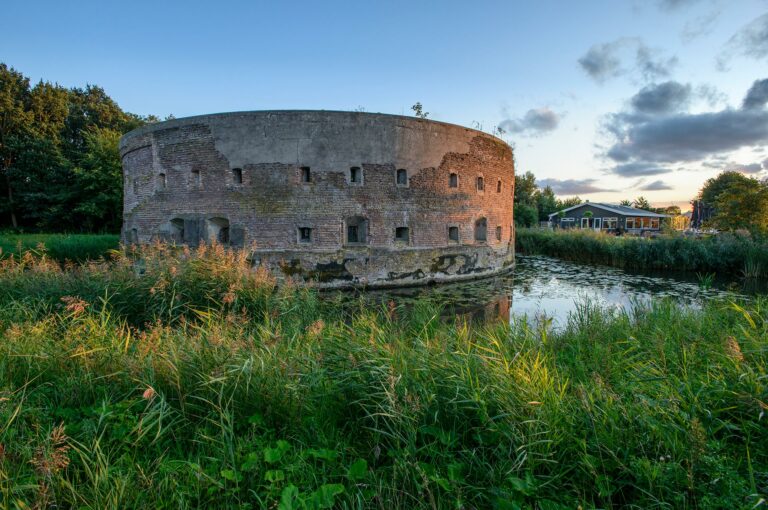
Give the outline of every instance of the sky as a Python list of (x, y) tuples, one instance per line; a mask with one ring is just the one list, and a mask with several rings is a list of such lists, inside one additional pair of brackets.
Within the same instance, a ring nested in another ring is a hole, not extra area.
[(768, 176), (768, 0), (643, 0), (523, 1), (499, 0), (215, 1), (27, 1), (5, 0), (1, 9), (0, 60), (36, 81), (41, 79), (69, 86), (101, 85), (123, 109), (137, 114), (180, 117), (226, 111), (281, 109), (359, 110), (410, 115), (413, 103), (421, 102), (430, 118), (499, 133), (514, 147), (518, 173), (530, 171), (559, 195), (609, 202), (645, 196), (655, 206), (677, 204), (685, 208), (706, 180), (724, 170), (737, 170), (761, 179)]

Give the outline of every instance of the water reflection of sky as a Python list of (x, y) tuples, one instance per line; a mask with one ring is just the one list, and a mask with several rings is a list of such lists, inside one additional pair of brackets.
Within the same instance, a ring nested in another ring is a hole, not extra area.
[(346, 297), (375, 302), (393, 302), (406, 305), (418, 298), (427, 297), (445, 304), (446, 314), (468, 314), (478, 319), (504, 318), (526, 316), (534, 321), (544, 316), (553, 319), (555, 327), (564, 325), (569, 314), (575, 311), (578, 305), (588, 300), (603, 307), (630, 308), (633, 302), (641, 302), (656, 298), (670, 297), (687, 306), (699, 306), (702, 300), (743, 294), (745, 290), (739, 282), (716, 281), (712, 288), (702, 290), (695, 275), (681, 275), (634, 273), (611, 267), (584, 265), (541, 256), (518, 256), (515, 271), (504, 276), (461, 283), (433, 285), (433, 286), (360, 292)]

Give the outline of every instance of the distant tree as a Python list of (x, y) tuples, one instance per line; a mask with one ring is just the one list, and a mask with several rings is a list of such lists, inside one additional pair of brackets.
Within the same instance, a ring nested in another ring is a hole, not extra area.
[(529, 171), (522, 175), (516, 176), (515, 180), (514, 199), (515, 204), (536, 205), (536, 194), (538, 189), (536, 183), (536, 178), (532, 172)]
[(642, 196), (640, 196), (634, 200), (633, 205), (635, 208), (650, 211), (652, 210), (650, 204), (646, 198)]
[(423, 111), (423, 107), (421, 103), (417, 102), (410, 108), (414, 111), (414, 115), (419, 118), (425, 119), (428, 117), (429, 113)]
[(734, 180), (724, 189), (719, 192), (715, 200), (715, 214), (711, 222), (714, 227), (723, 230), (730, 230), (745, 229), (755, 233), (768, 233), (768, 186), (755, 179), (748, 178), (744, 180)]
[(558, 203), (555, 194), (550, 186), (547, 186), (543, 189), (536, 190), (535, 197), (538, 213), (538, 217), (539, 221), (547, 221), (550, 215), (558, 210)]
[(557, 209), (565, 209), (581, 204), (582, 200), (577, 196), (573, 197), (570, 197), (562, 200), (558, 199), (558, 204)]
[(724, 171), (714, 178), (707, 179), (700, 191), (698, 198), (708, 205), (715, 205), (720, 194), (726, 190), (737, 184), (743, 184), (749, 186), (752, 179), (737, 171)]
[(516, 226), (529, 227), (537, 225), (538, 221), (538, 211), (536, 207), (532, 205), (522, 204), (514, 204), (514, 222)]
[(630, 200), (626, 200), (626, 199), (620, 201), (619, 205), (624, 206), (632, 207), (633, 206), (633, 202)]
[(122, 183), (117, 142), (120, 135), (149, 121), (160, 121), (154, 116), (145, 118), (125, 112), (98, 86), (69, 89), (43, 81), (31, 87), (28, 79), (21, 73), (0, 62), (0, 197), (0, 226), (9, 225), (14, 228), (32, 228), (60, 231), (116, 230), (120, 224)]

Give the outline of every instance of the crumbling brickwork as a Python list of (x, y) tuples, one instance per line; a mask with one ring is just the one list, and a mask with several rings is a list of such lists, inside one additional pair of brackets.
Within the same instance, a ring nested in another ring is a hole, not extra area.
[(128, 243), (161, 240), (192, 245), (217, 241), (253, 251), (254, 264), (266, 264), (280, 273), (329, 286), (359, 285), (394, 286), (485, 276), (509, 269), (514, 261), (513, 203), (514, 169), (511, 148), (501, 140), (482, 132), (449, 124), (408, 117), (352, 112), (302, 111), (271, 111), (220, 114), (172, 120), (143, 127), (124, 136), (120, 144), (125, 180), (123, 240)]

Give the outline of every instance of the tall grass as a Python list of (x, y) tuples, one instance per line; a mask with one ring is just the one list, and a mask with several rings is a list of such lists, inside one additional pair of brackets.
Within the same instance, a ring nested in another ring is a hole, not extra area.
[(439, 304), (423, 301), (411, 307), (358, 308), (352, 315), (321, 301), (312, 289), (278, 285), (266, 274), (251, 270), (247, 257), (215, 247), (195, 254), (156, 246), (137, 256), (65, 269), (33, 256), (0, 264), (0, 507), (79, 508), (567, 508), (760, 508), (768, 492), (768, 370), (768, 301), (759, 298), (748, 305), (717, 303), (698, 311), (659, 301), (625, 314), (583, 304), (560, 332), (550, 332), (523, 322), (477, 325), (459, 318), (443, 322)]
[(105, 234), (101, 235), (91, 234), (0, 234), (0, 258), (11, 256), (19, 256), (28, 251), (39, 252), (43, 251), (52, 259), (61, 262), (69, 261), (82, 262), (108, 256), (110, 251), (119, 249), (119, 235)]
[(763, 278), (768, 278), (768, 241), (752, 239), (748, 236), (725, 234), (699, 239), (676, 236), (663, 236), (653, 239), (645, 239), (633, 237), (618, 237), (585, 230), (570, 230), (516, 229), (516, 248), (520, 253), (547, 255), (578, 262), (608, 265), (630, 269), (651, 270), (672, 270)]

